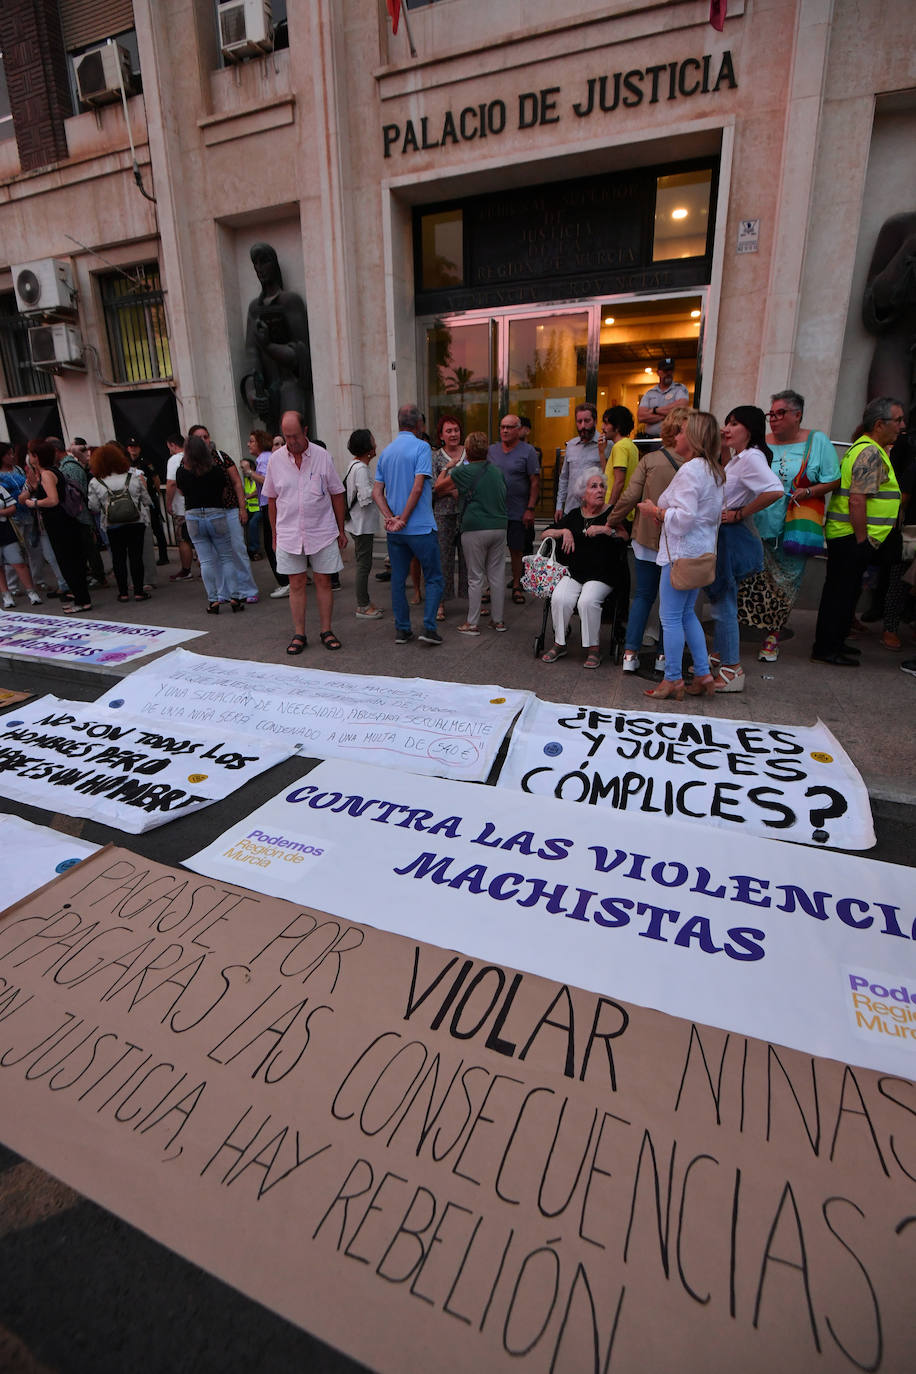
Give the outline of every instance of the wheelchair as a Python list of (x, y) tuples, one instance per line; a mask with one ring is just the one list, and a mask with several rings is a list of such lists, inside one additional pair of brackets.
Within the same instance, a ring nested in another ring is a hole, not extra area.
[[(609, 658), (616, 665), (620, 665), (623, 656), (630, 598), (630, 577), (628, 559), (629, 540), (614, 538), (612, 545), (614, 556), (613, 560), (611, 589), (602, 606), (601, 624), (610, 626)], [(551, 623), (551, 597), (544, 600), (544, 606), (540, 628), (534, 639), (533, 656), (538, 659), (544, 651), (548, 627)]]

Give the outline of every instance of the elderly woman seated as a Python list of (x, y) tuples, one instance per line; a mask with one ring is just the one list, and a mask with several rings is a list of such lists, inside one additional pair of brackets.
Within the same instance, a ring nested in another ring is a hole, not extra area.
[(542, 662), (551, 664), (567, 654), (567, 633), (573, 610), (579, 610), (582, 641), (586, 655), (584, 667), (594, 669), (600, 664), (599, 637), (603, 602), (625, 576), (626, 539), (607, 526), (606, 477), (599, 467), (583, 470), (577, 479), (575, 494), (579, 502), (555, 528), (546, 530), (543, 537), (557, 539), (559, 546), (557, 558), (569, 568), (569, 575), (560, 580), (551, 598), (551, 610), (555, 643), (542, 657)]

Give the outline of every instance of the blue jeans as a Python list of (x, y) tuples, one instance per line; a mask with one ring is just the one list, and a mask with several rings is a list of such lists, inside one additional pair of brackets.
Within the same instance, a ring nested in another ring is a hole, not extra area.
[(225, 574), (220, 580), (219, 600), (226, 600), (236, 598), (244, 599), (258, 595), (258, 588), (251, 571), (246, 544), (245, 531), (240, 521), (238, 507), (226, 511), (228, 528), (231, 539), (233, 570), (227, 569)]
[(676, 683), (681, 677), (685, 639), (693, 659), (694, 668), (696, 676), (705, 676), (709, 671), (708, 654), (704, 632), (694, 610), (699, 588), (682, 591), (672, 588), (670, 578), (670, 566), (666, 564), (661, 568), (660, 591), (660, 616), (663, 633), (666, 668), (665, 679)]
[(737, 665), (740, 658), (740, 647), (737, 608), (738, 583), (732, 583), (723, 588), (718, 599), (710, 603), (715, 622), (713, 645), (723, 664), (728, 665)]
[(245, 595), (238, 591), (237, 582), (238, 575), (228, 517), (230, 513), (225, 508), (197, 508), (186, 512), (186, 522), (188, 534), (198, 554), (202, 579), (210, 602), (220, 601), (223, 588), (227, 589), (226, 599), (240, 597)]
[(410, 612), (406, 595), (406, 582), (412, 557), (417, 557), (421, 566), (425, 592), (423, 625), (425, 631), (434, 633), (436, 629), (436, 616), (444, 588), (444, 584), (437, 531), (433, 530), (425, 534), (389, 533), (386, 537), (391, 568), (391, 584), (392, 606), (397, 630), (404, 631), (411, 629)]
[(658, 594), (661, 570), (657, 563), (635, 558), (636, 580), (635, 592), (631, 604), (627, 621), (625, 646), (626, 650), (638, 653), (641, 647), (648, 618)]

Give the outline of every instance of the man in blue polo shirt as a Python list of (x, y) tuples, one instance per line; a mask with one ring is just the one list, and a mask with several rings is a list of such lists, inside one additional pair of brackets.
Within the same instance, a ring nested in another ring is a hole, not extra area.
[(385, 523), (391, 574), (392, 605), (396, 628), (396, 644), (407, 644), (413, 637), (406, 591), (406, 582), (412, 557), (417, 557), (421, 566), (425, 591), (424, 622), (419, 641), (433, 646), (443, 642), (436, 628), (436, 616), (444, 588), (436, 523), (432, 508), (432, 466), (430, 445), (419, 437), (421, 430), (421, 415), (415, 403), (401, 406), (398, 413), (399, 435), (378, 457), (373, 496)]

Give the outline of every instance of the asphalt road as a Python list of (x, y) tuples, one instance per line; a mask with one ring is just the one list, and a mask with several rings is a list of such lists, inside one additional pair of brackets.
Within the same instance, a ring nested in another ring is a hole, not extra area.
[[(288, 1371), (357, 1371), (360, 1365), (260, 1306), (0, 1146), (0, 1371), (4, 1374), (115, 1374), (141, 1370), (145, 1374), (284, 1374)], [(138, 836), (127, 836), (98, 823), (58, 816), (0, 799), (0, 809), (100, 844), (115, 842), (151, 859), (175, 866), (289, 783), (308, 772), (315, 762), (298, 758), (281, 764), (221, 803)], [(913, 865), (913, 807), (872, 799), (878, 844), (865, 859)], [(82, 700), (94, 700), (119, 679), (72, 674), (64, 687), (60, 677), (24, 664), (9, 685), (41, 695), (50, 692)]]

